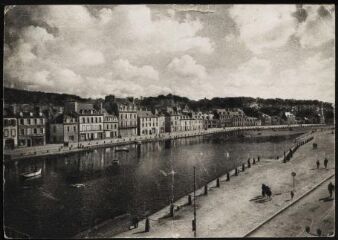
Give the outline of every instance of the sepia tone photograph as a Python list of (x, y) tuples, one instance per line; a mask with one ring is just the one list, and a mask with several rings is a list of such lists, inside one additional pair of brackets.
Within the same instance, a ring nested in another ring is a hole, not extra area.
[(13, 5), (3, 6), (3, 175), (3, 238), (14, 239), (190, 238), (266, 238), (335, 237), (335, 4), (323, 4), (95, 4)]

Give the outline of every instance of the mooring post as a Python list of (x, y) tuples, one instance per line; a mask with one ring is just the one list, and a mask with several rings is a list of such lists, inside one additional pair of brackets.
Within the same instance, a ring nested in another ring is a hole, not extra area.
[(219, 189), (220, 185), (220, 181), (218, 177), (216, 180), (216, 187), (218, 187)]
[(174, 217), (174, 205), (172, 202), (170, 205), (170, 216), (173, 217)]
[(248, 168), (250, 168), (251, 167), (250, 158), (248, 160), (247, 166), (248, 164)]
[(207, 183), (204, 187), (204, 195), (208, 195), (208, 186)]
[(259, 163), (260, 159), (260, 156), (258, 156), (257, 160)]
[(236, 166), (235, 171), (235, 176), (238, 176), (238, 170)]
[(192, 200), (191, 195), (188, 195), (188, 205), (192, 205)]
[(253, 160), (253, 164), (256, 164), (255, 159), (254, 157)]
[(150, 224), (148, 216), (146, 219), (145, 226), (145, 232), (149, 232), (150, 230)]
[(242, 170), (244, 173), (245, 169), (245, 166), (243, 162), (242, 166)]
[(227, 177), (226, 181), (230, 181), (230, 175), (228, 171), (227, 173)]

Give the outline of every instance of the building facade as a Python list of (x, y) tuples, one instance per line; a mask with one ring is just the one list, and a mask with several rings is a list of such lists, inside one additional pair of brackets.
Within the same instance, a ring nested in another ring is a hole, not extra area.
[(159, 129), (159, 125), (158, 116), (157, 116), (153, 114), (149, 111), (140, 111), (137, 113), (138, 123), (138, 134), (139, 136), (156, 135), (160, 133)]
[(46, 120), (44, 116), (41, 112), (37, 113), (29, 112), (20, 112), (17, 119), (18, 127), (18, 147), (27, 147), (45, 145), (46, 143)]
[(4, 116), (3, 121), (3, 148), (6, 149), (14, 149), (18, 144), (18, 137), (17, 122), (17, 118), (14, 116)]
[(125, 138), (124, 137), (138, 136), (137, 135), (137, 108), (135, 104), (129, 103), (131, 104), (118, 104), (118, 108), (119, 126), (118, 124), (119, 132), (119, 137)]
[(118, 138), (118, 119), (115, 115), (105, 114), (103, 116), (103, 124), (104, 134), (104, 138)]

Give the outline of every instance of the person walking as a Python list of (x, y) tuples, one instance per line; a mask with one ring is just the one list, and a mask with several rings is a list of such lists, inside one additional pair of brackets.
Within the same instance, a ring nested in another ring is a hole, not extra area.
[(332, 198), (332, 194), (334, 190), (334, 186), (331, 181), (328, 186), (328, 190), (330, 195), (330, 198)]
[(328, 159), (326, 157), (324, 160), (324, 165), (325, 169), (327, 169)]
[(319, 160), (316, 161), (317, 169), (319, 169), (320, 165), (320, 164)]
[(265, 197), (266, 195), (266, 185), (264, 184), (262, 184), (262, 196)]

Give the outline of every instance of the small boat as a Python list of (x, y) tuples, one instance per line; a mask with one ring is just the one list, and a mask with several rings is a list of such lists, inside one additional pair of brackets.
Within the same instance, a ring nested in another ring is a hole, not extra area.
[(125, 147), (121, 147), (123, 148), (119, 148), (115, 149), (115, 152), (124, 152), (122, 151), (126, 152), (129, 152), (129, 148)]
[(80, 183), (76, 183), (78, 184), (72, 184), (71, 186), (76, 188), (85, 187), (85, 185)]
[(26, 178), (31, 178), (39, 176), (41, 176), (42, 169), (40, 167), (39, 169), (33, 172), (24, 173), (20, 174), (21, 177)]

